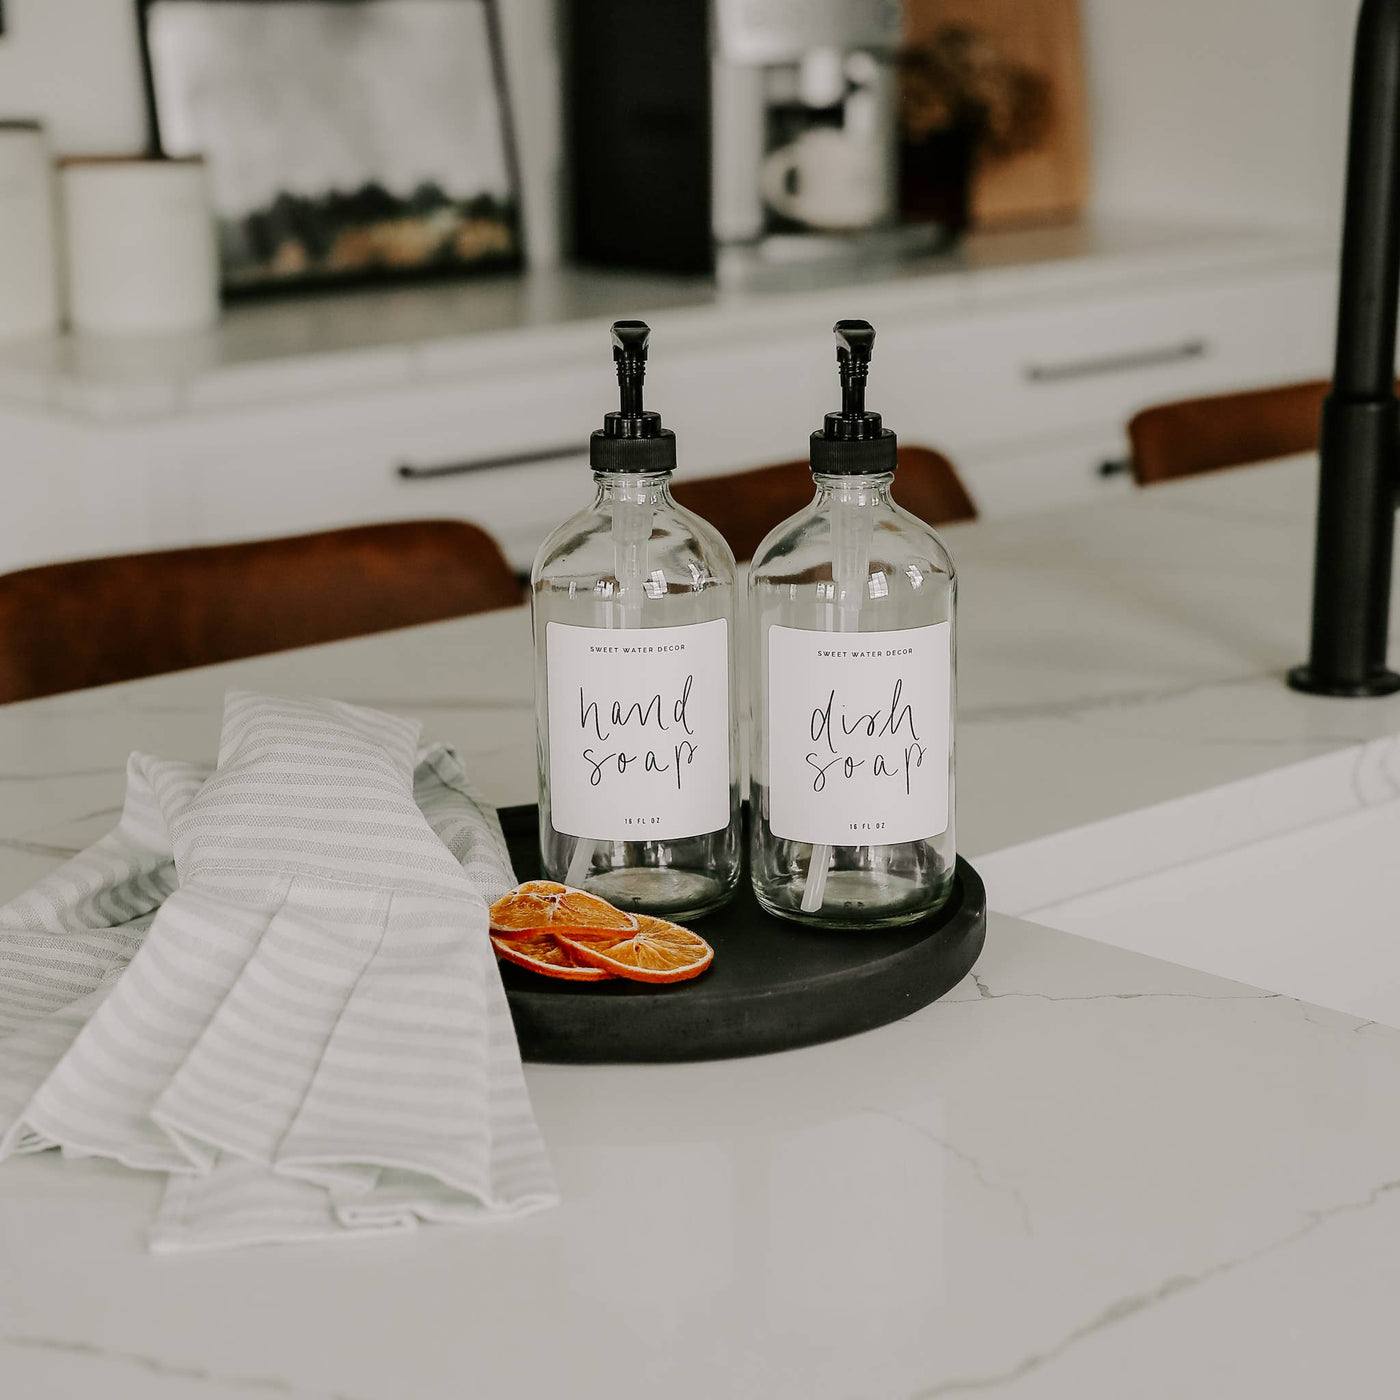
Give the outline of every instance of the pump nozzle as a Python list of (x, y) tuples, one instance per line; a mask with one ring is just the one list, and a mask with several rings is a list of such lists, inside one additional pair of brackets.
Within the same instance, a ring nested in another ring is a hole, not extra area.
[(864, 416), (865, 410), (864, 396), (876, 332), (867, 320), (840, 320), (833, 328), (837, 343), (837, 357), (843, 394), (842, 417)]
[(618, 321), (611, 326), (613, 353), (621, 394), (620, 409), (622, 416), (634, 418), (642, 416), (643, 398), (642, 388), (646, 367), (647, 348), (650, 335), (650, 327), (642, 321)]

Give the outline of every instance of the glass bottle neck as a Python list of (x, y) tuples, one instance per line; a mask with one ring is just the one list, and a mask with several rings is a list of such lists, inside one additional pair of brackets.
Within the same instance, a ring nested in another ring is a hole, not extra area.
[(893, 503), (891, 493), (894, 473), (846, 474), (826, 474), (814, 472), (813, 478), (817, 491), (815, 504), (819, 506), (829, 504), (857, 507), (891, 507)]
[(595, 472), (593, 475), (597, 492), (595, 507), (610, 504), (622, 504), (658, 506), (671, 503), (669, 488), (671, 472), (645, 473), (621, 473)]

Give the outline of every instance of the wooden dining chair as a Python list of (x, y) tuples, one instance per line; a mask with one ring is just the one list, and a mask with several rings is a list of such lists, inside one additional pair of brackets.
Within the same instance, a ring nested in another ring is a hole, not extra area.
[(1211, 471), (1317, 450), (1322, 402), (1330, 387), (1328, 381), (1314, 381), (1271, 388), (1184, 400), (1151, 407), (1136, 414), (1129, 423), (1132, 475), (1140, 486)]
[(522, 591), (495, 540), (479, 527), (462, 521), (432, 520), (380, 524), (285, 538), (64, 562), (0, 575), (0, 703), (30, 698), (273, 652), (519, 604)]
[[(676, 500), (711, 523), (724, 536), (739, 561), (751, 559), (763, 538), (778, 524), (811, 501), (813, 490), (810, 468), (806, 461), (796, 461), (724, 475), (677, 482), (671, 490)], [(897, 503), (933, 526), (976, 519), (977, 510), (951, 462), (941, 454), (923, 446), (900, 446), (892, 495)]]

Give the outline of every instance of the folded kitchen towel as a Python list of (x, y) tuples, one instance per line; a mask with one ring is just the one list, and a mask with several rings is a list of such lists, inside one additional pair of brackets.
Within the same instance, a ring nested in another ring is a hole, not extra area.
[(365, 1234), (523, 1213), (558, 1199), (527, 1094), (512, 1024), (488, 936), (488, 905), (514, 882), (496, 814), (476, 798), (453, 751), (439, 744), (420, 749), (417, 723), (333, 701), (278, 699), (240, 692), (228, 695), (217, 769), (132, 755), (124, 810), (116, 830), (0, 910), (0, 1157), (56, 1147), (170, 1175), (149, 1242), (158, 1252)]

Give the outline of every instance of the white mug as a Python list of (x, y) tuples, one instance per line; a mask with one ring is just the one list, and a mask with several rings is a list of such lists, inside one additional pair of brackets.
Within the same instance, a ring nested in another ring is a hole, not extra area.
[(877, 142), (830, 127), (809, 129), (791, 143), (773, 152), (764, 162), (762, 184), (765, 201), (775, 212), (816, 229), (842, 231), (864, 229), (881, 221), (888, 212), (891, 194), (889, 168), (885, 153)]

